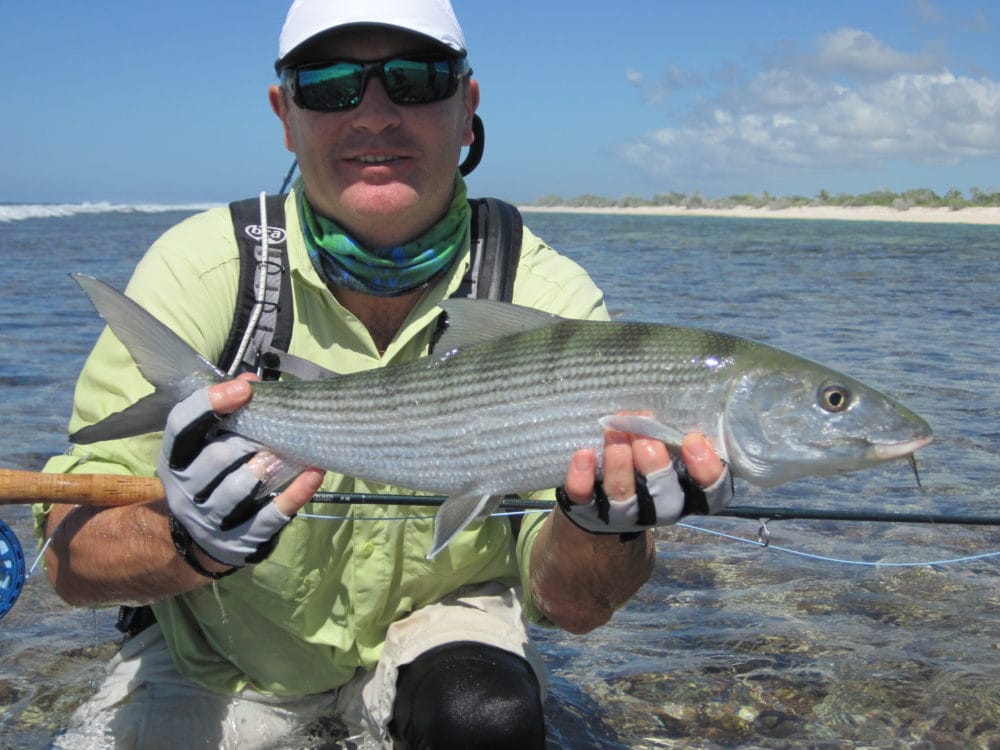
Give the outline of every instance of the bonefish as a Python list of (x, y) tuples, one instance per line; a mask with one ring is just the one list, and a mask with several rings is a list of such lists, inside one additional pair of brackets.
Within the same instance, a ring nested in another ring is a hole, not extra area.
[[(260, 443), (294, 469), (311, 466), (407, 489), (448, 496), (436, 515), (431, 557), (506, 494), (538, 491), (560, 484), (573, 451), (585, 447), (599, 452), (605, 427), (651, 437), (677, 447), (686, 432), (706, 433), (735, 476), (760, 486), (773, 486), (799, 477), (852, 471), (908, 456), (931, 441), (930, 425), (900, 403), (853, 378), (771, 346), (708, 330), (646, 323), (567, 320), (541, 311), (498, 302), (449, 299), (442, 303), (450, 325), (434, 354), (410, 363), (314, 381), (254, 382), (251, 402), (223, 420), (224, 428)], [(162, 430), (170, 407), (199, 388), (228, 378), (136, 302), (95, 278), (74, 276), (156, 391), (151, 396), (70, 436), (74, 442), (87, 443)]]

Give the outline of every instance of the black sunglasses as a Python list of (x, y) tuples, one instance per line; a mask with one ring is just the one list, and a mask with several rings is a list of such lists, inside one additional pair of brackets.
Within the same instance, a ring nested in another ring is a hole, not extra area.
[(440, 55), (432, 56), (417, 55), (396, 57), (368, 62), (346, 60), (325, 62), (286, 70), (282, 73), (282, 81), (290, 90), (296, 104), (303, 109), (325, 112), (338, 112), (355, 108), (361, 103), (368, 81), (373, 74), (378, 76), (390, 100), (397, 105), (419, 105), (445, 100), (454, 94), (461, 79), (472, 74), (467, 59)]

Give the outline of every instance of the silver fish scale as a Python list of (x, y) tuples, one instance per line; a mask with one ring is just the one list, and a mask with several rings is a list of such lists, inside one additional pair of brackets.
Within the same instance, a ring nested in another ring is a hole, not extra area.
[(365, 479), (427, 492), (499, 494), (543, 489), (560, 484), (572, 451), (584, 447), (599, 448), (604, 437), (598, 419), (627, 409), (651, 411), (657, 419), (680, 430), (697, 429), (713, 434), (726, 380), (734, 376), (733, 358), (747, 342), (707, 331), (640, 324), (566, 321), (402, 366), (376, 369), (328, 380), (284, 383), (255, 383), (252, 404), (229, 419), (232, 428), (301, 463)]

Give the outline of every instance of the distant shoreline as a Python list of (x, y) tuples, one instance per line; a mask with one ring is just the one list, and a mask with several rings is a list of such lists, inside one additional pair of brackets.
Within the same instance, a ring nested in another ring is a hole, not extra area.
[[(542, 206), (524, 205), (519, 207), (524, 213), (544, 213), (667, 216), (856, 221), (870, 221), (982, 225), (1000, 225), (1000, 206), (970, 206), (959, 208), (914, 206), (908, 209), (897, 209), (890, 206), (868, 205), (850, 207), (833, 205), (793, 206), (781, 208), (738, 206), (727, 208), (687, 208), (679, 205), (665, 206), (604, 207), (574, 206)], [(12, 221), (43, 218), (57, 218), (82, 214), (125, 213), (156, 213), (176, 211), (197, 212), (217, 205), (212, 203), (190, 204), (116, 204), (105, 202), (54, 204), (0, 204), (0, 225)]]
[(880, 206), (845, 207), (841, 206), (800, 206), (776, 209), (742, 206), (724, 209), (706, 208), (687, 208), (679, 206), (605, 207), (577, 207), (561, 206), (543, 207), (526, 205), (518, 207), (524, 212), (666, 216), (688, 216), (775, 219), (866, 221), (994, 225), (1000, 225), (1000, 207), (968, 207), (959, 209), (918, 207), (901, 210)]

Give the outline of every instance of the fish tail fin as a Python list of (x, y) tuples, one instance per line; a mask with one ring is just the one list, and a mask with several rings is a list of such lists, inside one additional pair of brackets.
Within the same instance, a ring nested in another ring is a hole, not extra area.
[(80, 444), (133, 436), (162, 430), (169, 410), (178, 402), (199, 388), (224, 379), (224, 373), (202, 357), (175, 333), (133, 300), (98, 279), (80, 274), (70, 274), (91, 300), (98, 312), (131, 355), (141, 373), (155, 387), (155, 392), (120, 412), (111, 415), (100, 422), (83, 428), (70, 435), (70, 441)]
[(493, 496), (476, 491), (469, 491), (450, 496), (442, 504), (435, 515), (433, 540), (431, 550), (426, 554), (427, 559), (432, 559), (451, 542), (456, 535), (477, 518), (487, 516), (502, 502), (502, 495)]

